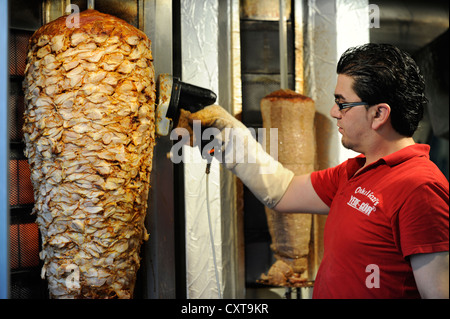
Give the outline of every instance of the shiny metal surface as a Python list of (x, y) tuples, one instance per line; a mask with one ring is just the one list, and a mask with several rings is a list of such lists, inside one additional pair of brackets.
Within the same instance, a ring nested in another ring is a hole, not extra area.
[(142, 0), (143, 20), (143, 24), (142, 29), (152, 41), (152, 52), (154, 60), (155, 76), (164, 73), (173, 74), (173, 63), (172, 42), (173, 38), (172, 17), (172, 0)]
[(95, 9), (95, 0), (88, 0), (87, 3), (88, 10), (89, 9)]
[[(278, 21), (280, 16), (280, 11), (279, 0), (240, 0), (240, 15), (242, 19), (262, 20), (269, 21)], [(285, 9), (284, 16), (288, 20), (291, 13), (291, 0), (283, 0)]]
[[(142, 251), (143, 258), (142, 263), (143, 281), (143, 298), (176, 298), (175, 265), (175, 241), (174, 210), (174, 187), (181, 187), (174, 184), (174, 165), (167, 156), (173, 144), (168, 136), (157, 137), (154, 150), (153, 165), (146, 226), (150, 236), (149, 241), (144, 244)], [(172, 24), (172, 0), (141, 0), (139, 6), (143, 14), (140, 27), (152, 41), (152, 52), (154, 60), (155, 78), (160, 74), (165, 73), (172, 74), (173, 66), (172, 41), (173, 37)]]
[(0, 83), (3, 83), (0, 87), (0, 185), (2, 185), (0, 188), (0, 299), (5, 299), (9, 297), (9, 285), (10, 281), (9, 264), (9, 229), (8, 184), (8, 160), (9, 156), (8, 125), (8, 85), (5, 83), (8, 83), (8, 49), (8, 34), (3, 30), (8, 30), (8, 1), (0, 1), (0, 34), (0, 47), (3, 48), (0, 52)]
[(157, 85), (157, 104), (155, 112), (155, 121), (156, 131), (157, 135), (162, 136), (167, 136), (169, 132), (170, 125), (170, 121), (167, 117), (168, 108), (169, 108), (173, 81), (173, 78), (169, 74), (165, 73), (158, 76)]
[(279, 36), (280, 58), (280, 85), (281, 89), (288, 89), (288, 68), (287, 63), (288, 59), (287, 48), (287, 42), (286, 19), (285, 15), (286, 7), (284, 0), (280, 0), (279, 3), (280, 18), (279, 19)]
[(66, 14), (65, 10), (66, 10), (67, 5), (70, 5), (70, 0), (44, 0), (42, 3), (43, 20), (43, 24), (46, 24)]
[(379, 7), (380, 19), (380, 28), (370, 28), (370, 41), (376, 43), (390, 43), (411, 53), (413, 53), (427, 45), (449, 28), (449, 1), (435, 0), (424, 1), (418, 0), (401, 1), (383, 0), (370, 0), (369, 4), (375, 4)]

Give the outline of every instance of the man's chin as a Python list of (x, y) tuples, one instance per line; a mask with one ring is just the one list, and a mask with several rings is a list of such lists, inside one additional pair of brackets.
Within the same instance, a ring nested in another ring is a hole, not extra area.
[(343, 146), (345, 148), (349, 150), (353, 150), (354, 152), (354, 147), (351, 143), (347, 143), (349, 142), (345, 140), (343, 136), (341, 139), (341, 143)]

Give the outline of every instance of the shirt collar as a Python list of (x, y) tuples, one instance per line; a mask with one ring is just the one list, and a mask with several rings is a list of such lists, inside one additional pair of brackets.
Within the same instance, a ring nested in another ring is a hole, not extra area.
[[(384, 163), (391, 167), (406, 161), (414, 157), (419, 156), (423, 156), (429, 159), (430, 146), (425, 144), (413, 144), (402, 149), (398, 151), (388, 155), (381, 158), (375, 162), (370, 164), (367, 168), (371, 167), (372, 168), (379, 165)], [(347, 172), (350, 177), (354, 175), (356, 171), (357, 171), (364, 165), (366, 160), (365, 156), (362, 154), (354, 158), (348, 160), (347, 168)]]
[(425, 156), (423, 157), (429, 158), (430, 146), (425, 144), (413, 144), (398, 151), (388, 155), (382, 158), (386, 164), (392, 167), (393, 166), (401, 163), (414, 157), (420, 157)]

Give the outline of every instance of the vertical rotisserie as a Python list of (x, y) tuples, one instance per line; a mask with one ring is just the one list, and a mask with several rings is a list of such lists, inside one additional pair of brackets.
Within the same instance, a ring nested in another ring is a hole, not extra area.
[[(278, 159), (282, 165), (298, 175), (306, 174), (314, 171), (316, 152), (314, 130), (315, 107), (312, 99), (290, 90), (278, 90), (264, 97), (261, 101), (261, 109), (264, 129), (278, 128)], [(309, 279), (308, 269), (312, 221), (312, 214), (300, 214), (280, 213), (266, 207), (266, 214), (270, 233), (272, 241), (271, 248), (274, 254), (276, 261), (269, 270), (267, 275), (262, 275), (261, 279), (269, 284), (287, 286)]]
[(24, 84), (25, 95), (24, 134), (35, 198), (35, 211), (42, 239), (42, 249), (40, 256), (44, 263), (42, 274), (48, 278), (50, 298), (131, 298), (140, 261), (139, 254), (141, 243), (149, 237), (144, 226), (153, 156), (155, 87), (153, 63), (149, 40), (145, 34), (121, 19), (93, 10), (87, 10), (80, 13), (78, 26), (66, 26), (66, 17), (62, 17), (38, 29), (30, 40)]

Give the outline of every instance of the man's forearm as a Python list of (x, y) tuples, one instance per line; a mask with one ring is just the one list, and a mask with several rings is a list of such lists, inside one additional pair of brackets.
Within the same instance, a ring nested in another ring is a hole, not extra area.
[(445, 252), (441, 252), (424, 254), (415, 254), (410, 257), (411, 265), (413, 269), (414, 275), (419, 292), (422, 298), (429, 299), (449, 299), (449, 251)]

